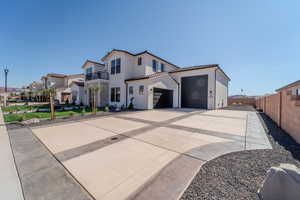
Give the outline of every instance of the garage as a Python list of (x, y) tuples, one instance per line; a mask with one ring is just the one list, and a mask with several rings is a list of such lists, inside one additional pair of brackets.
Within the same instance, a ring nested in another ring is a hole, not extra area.
[(173, 91), (171, 90), (158, 88), (154, 88), (153, 91), (153, 108), (172, 108), (173, 106)]
[(199, 75), (201, 76), (196, 76), (182, 77), (181, 80), (181, 107), (192, 108), (198, 108), (207, 109), (208, 99), (208, 75)]

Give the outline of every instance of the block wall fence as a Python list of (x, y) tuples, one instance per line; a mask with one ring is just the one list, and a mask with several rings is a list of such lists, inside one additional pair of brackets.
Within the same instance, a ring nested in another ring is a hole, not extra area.
[(229, 105), (236, 104), (243, 104), (254, 105), (255, 107), (256, 102), (255, 98), (228, 98), (228, 103)]
[(284, 130), (300, 144), (300, 96), (292, 94), (292, 91), (288, 89), (282, 90), (275, 94), (258, 98), (256, 101), (256, 108), (263, 111), (267, 115), (280, 127)]

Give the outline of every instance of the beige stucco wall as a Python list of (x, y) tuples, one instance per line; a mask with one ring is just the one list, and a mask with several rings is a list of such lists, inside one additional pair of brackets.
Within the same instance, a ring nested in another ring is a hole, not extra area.
[(48, 77), (47, 83), (48, 85), (48, 89), (51, 85), (51, 83), (54, 83), (54, 87), (56, 88), (60, 88), (64, 87), (65, 84), (63, 83), (65, 83), (64, 78), (50, 77)]
[(226, 107), (228, 104), (227, 99), (228, 101), (228, 80), (223, 73), (221, 73), (218, 69), (216, 72), (216, 109)]

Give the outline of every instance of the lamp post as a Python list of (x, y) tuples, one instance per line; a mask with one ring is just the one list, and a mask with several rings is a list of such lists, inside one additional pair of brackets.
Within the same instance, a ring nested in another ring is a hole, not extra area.
[(7, 76), (9, 71), (7, 67), (4, 68), (5, 78), (5, 91), (7, 94)]
[(4, 106), (7, 106), (7, 100), (8, 96), (7, 91), (7, 76), (9, 71), (7, 67), (4, 68), (5, 78), (5, 86), (4, 101)]

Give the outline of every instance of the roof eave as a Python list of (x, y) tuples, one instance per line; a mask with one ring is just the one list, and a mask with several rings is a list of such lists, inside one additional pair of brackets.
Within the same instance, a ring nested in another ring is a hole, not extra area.
[(300, 80), (296, 81), (292, 83), (280, 88), (275, 91), (278, 92), (279, 92), (285, 89), (287, 89), (295, 86), (300, 85)]

